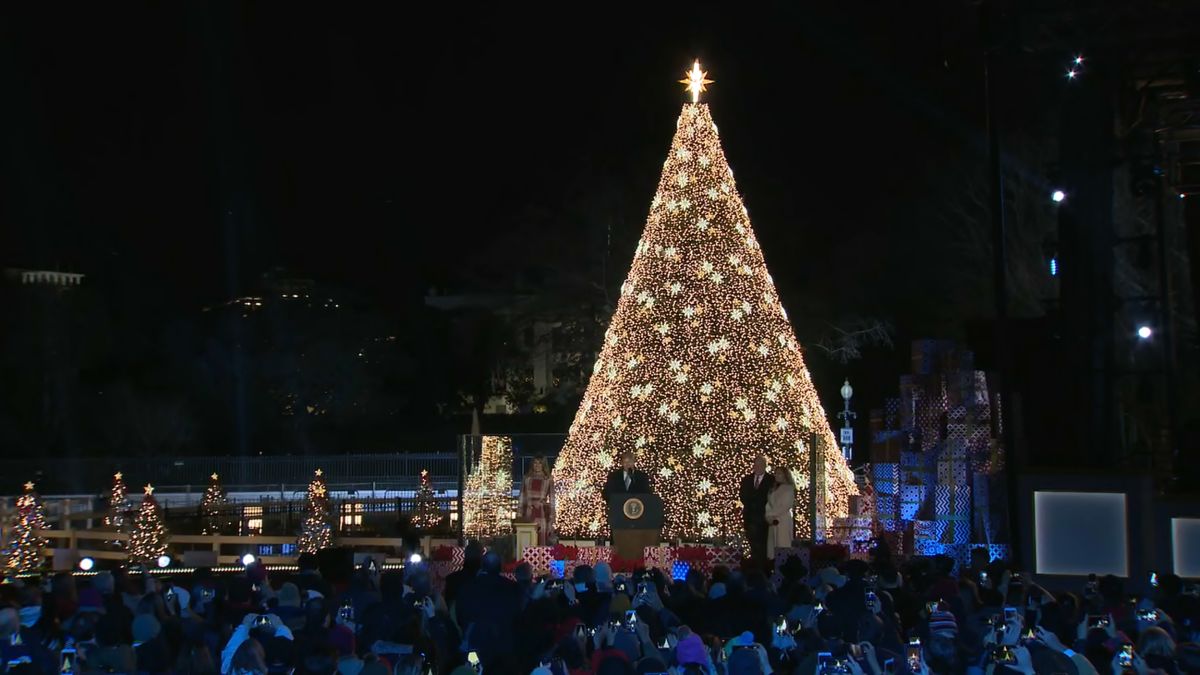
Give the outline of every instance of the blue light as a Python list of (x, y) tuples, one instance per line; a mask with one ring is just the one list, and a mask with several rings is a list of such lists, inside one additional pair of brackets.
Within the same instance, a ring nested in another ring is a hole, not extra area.
[(1056, 257), (1052, 257), (1049, 262), (1049, 272), (1051, 276), (1058, 276), (1059, 267), (1058, 262)]
[(689, 563), (680, 561), (675, 561), (672, 566), (672, 577), (674, 581), (685, 581), (690, 570), (690, 566)]

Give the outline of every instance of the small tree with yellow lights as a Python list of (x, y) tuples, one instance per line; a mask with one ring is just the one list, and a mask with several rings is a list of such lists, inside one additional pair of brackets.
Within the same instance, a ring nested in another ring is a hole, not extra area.
[(327, 486), (321, 469), (317, 469), (307, 491), (305, 514), (297, 544), (298, 553), (314, 553), (332, 546), (332, 528), (330, 522), (330, 500)]
[[(123, 479), (123, 473), (119, 471), (114, 474), (109, 496), (108, 513), (105, 518), (105, 525), (120, 533), (126, 532), (128, 527), (128, 514), (133, 507), (128, 496), (128, 488)], [(125, 541), (115, 540), (111, 543), (122, 547)]]
[[(697, 64), (684, 80), (693, 98), (683, 106), (644, 230), (583, 399), (555, 466), (556, 526), (559, 536), (593, 538), (607, 535), (609, 530), (600, 488), (625, 451), (635, 452), (639, 467), (650, 475), (654, 491), (664, 499), (664, 538), (690, 541), (736, 539), (743, 529), (737, 487), (759, 453), (772, 464), (809, 474), (813, 439), (818, 447), (818, 513), (826, 517), (846, 514), (849, 495), (854, 492), (853, 475), (842, 459), (789, 320), (780, 300), (723, 151), (709, 108), (697, 99), (709, 82)], [(798, 486), (796, 521), (801, 535), (808, 535), (807, 484)]]
[(227, 495), (219, 480), (219, 474), (214, 472), (210, 477), (210, 483), (202, 497), (201, 504), (201, 513), (203, 521), (203, 534), (207, 535), (214, 534), (220, 534), (228, 524), (228, 515), (226, 511), (227, 503)]
[(423, 469), (420, 473), (420, 481), (415, 498), (415, 507), (412, 517), (412, 525), (423, 532), (435, 529), (441, 524), (445, 516), (436, 499), (428, 469)]
[(140, 506), (133, 519), (133, 527), (129, 540), (128, 553), (130, 562), (146, 564), (155, 561), (167, 551), (168, 532), (163, 520), (157, 501), (153, 495), (154, 487), (148, 484), (144, 489), (144, 495)]
[(511, 533), (513, 515), (512, 442), (509, 437), (495, 436), (483, 436), (480, 458), (465, 480), (463, 499), (464, 535), (471, 540), (491, 539)]
[(47, 542), (40, 533), (46, 526), (44, 509), (31, 481), (24, 485), (25, 491), (16, 501), (15, 519), (9, 533), (9, 539), (5, 557), (5, 567), (7, 572), (15, 574), (30, 572), (40, 567), (43, 561), (43, 549)]

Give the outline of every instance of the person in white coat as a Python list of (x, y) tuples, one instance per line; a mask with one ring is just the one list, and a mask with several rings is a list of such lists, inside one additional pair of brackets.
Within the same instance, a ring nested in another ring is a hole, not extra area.
[(767, 558), (773, 560), (777, 548), (786, 548), (792, 546), (794, 534), (794, 510), (796, 494), (796, 488), (791, 472), (781, 465), (774, 470), (775, 483), (769, 494), (765, 514), (768, 531), (767, 536)]

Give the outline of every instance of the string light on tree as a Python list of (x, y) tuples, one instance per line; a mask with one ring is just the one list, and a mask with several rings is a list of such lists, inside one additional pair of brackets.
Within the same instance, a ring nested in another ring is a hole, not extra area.
[[(105, 525), (120, 533), (126, 532), (128, 524), (128, 514), (132, 508), (132, 504), (128, 496), (128, 488), (123, 478), (123, 473), (119, 471), (113, 475), (113, 483), (110, 489), (108, 513), (105, 518)], [(111, 543), (124, 547), (124, 541), (115, 540)]]
[(227, 495), (220, 482), (218, 473), (214, 472), (210, 477), (210, 483), (202, 497), (201, 508), (203, 523), (203, 535), (220, 534), (227, 524)]
[(28, 481), (24, 486), (24, 493), (17, 498), (14, 519), (9, 532), (9, 541), (5, 556), (5, 569), (10, 575), (34, 571), (41, 566), (43, 559), (43, 550), (47, 543), (46, 539), (42, 537), (41, 531), (46, 528), (45, 513), (39, 497), (36, 493), (34, 483)]
[(420, 473), (420, 481), (415, 500), (416, 504), (412, 518), (412, 524), (419, 530), (425, 531), (437, 528), (442, 522), (445, 515), (438, 504), (432, 485), (428, 469), (422, 469)]
[(513, 485), (512, 472), (512, 442), (509, 437), (497, 436), (483, 436), (480, 459), (465, 480), (463, 511), (465, 536), (470, 539), (481, 540), (506, 535), (511, 532), (514, 507), (512, 492)]
[(332, 546), (332, 533), (329, 492), (322, 469), (317, 469), (307, 489), (305, 515), (297, 544), (298, 553), (314, 553)]
[(133, 527), (129, 541), (129, 561), (137, 563), (148, 564), (156, 561), (167, 552), (168, 532), (163, 521), (158, 504), (153, 495), (154, 487), (148, 484), (144, 488), (144, 495), (140, 506), (133, 519)]
[[(600, 492), (613, 458), (631, 450), (665, 504), (664, 539), (694, 540), (738, 537), (742, 525), (736, 487), (759, 451), (774, 465), (808, 468), (810, 439), (815, 435), (821, 451), (818, 509), (827, 518), (847, 513), (849, 495), (855, 492), (853, 476), (842, 457), (806, 367), (800, 345), (782, 307), (720, 143), (716, 125), (699, 96), (712, 82), (696, 61), (683, 83), (693, 99), (683, 107), (647, 221), (591, 379), (555, 468), (556, 530), (563, 537), (594, 537), (608, 534), (606, 511)], [(803, 536), (808, 528), (806, 486), (801, 485), (796, 520)], [(665, 335), (658, 327), (665, 322), (672, 327)]]

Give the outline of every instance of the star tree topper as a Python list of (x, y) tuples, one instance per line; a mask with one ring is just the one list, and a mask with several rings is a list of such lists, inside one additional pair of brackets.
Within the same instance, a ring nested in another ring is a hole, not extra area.
[(679, 83), (686, 85), (685, 89), (691, 92), (693, 104), (698, 102), (700, 93), (707, 91), (707, 85), (715, 82), (707, 78), (707, 71), (701, 71), (699, 61), (696, 59), (691, 70), (685, 73), (685, 79), (679, 80)]

